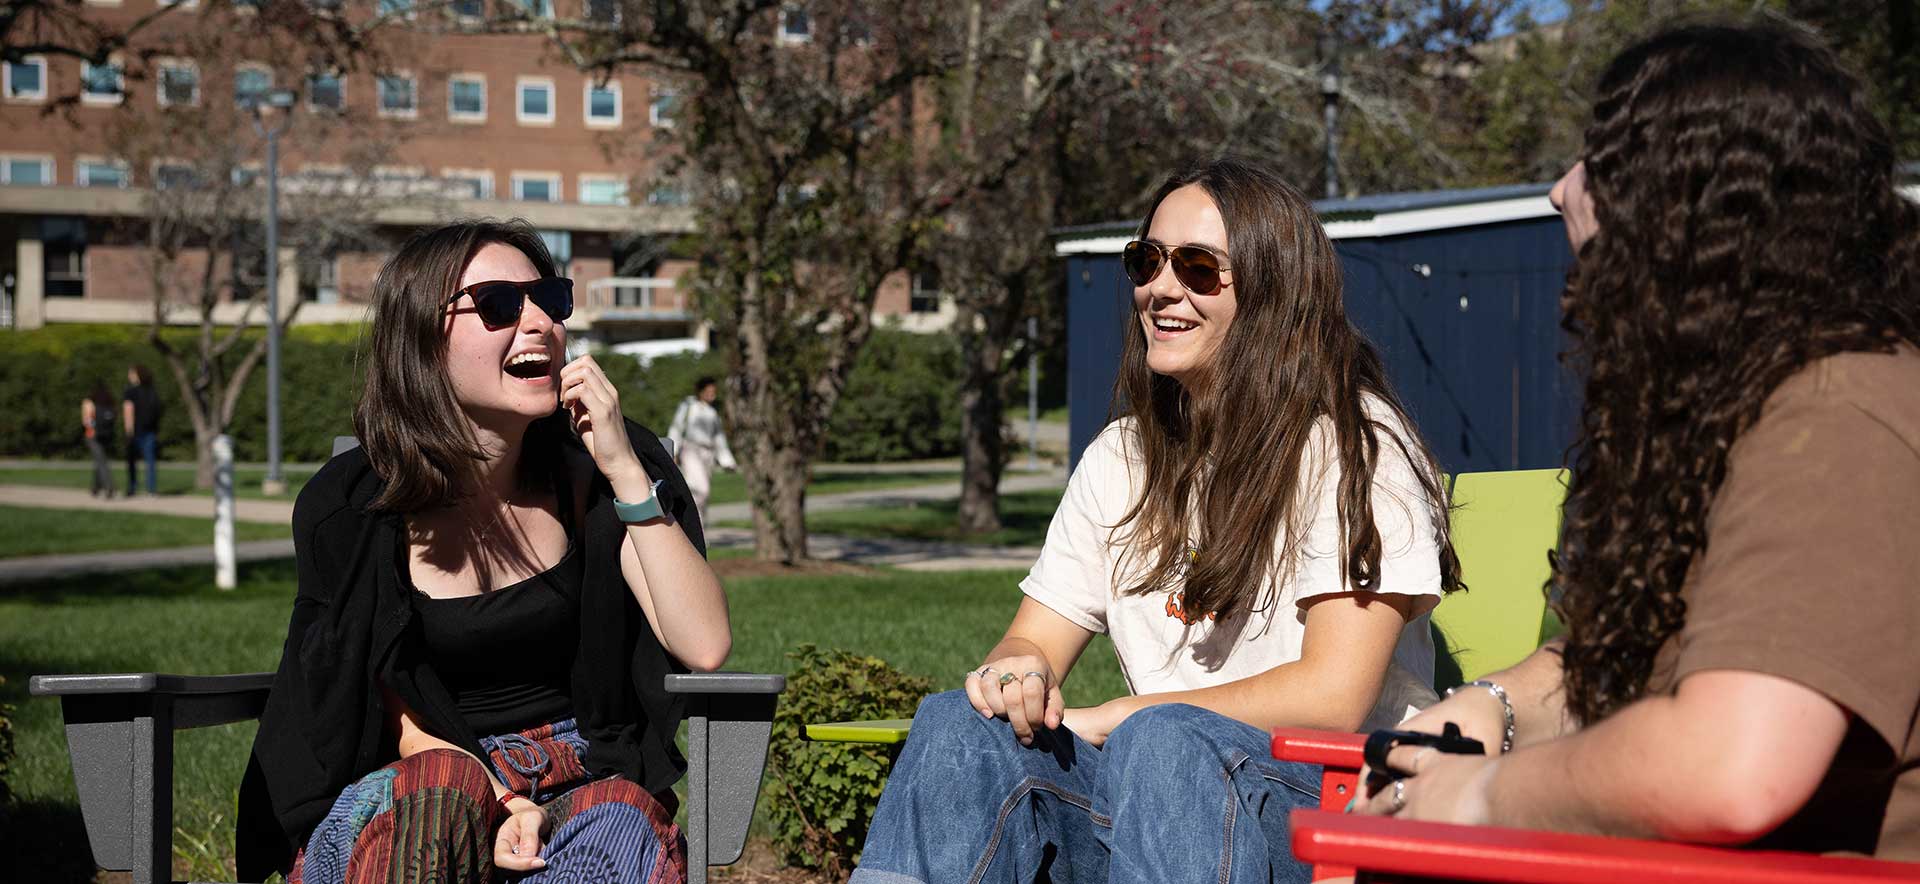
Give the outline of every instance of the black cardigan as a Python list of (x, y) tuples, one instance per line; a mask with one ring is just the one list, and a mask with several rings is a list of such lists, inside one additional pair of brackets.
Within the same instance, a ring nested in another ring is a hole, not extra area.
[[(481, 757), (484, 753), (424, 654), (406, 588), (399, 583), (394, 553), (405, 529), (400, 516), (365, 511), (383, 485), (360, 448), (332, 458), (305, 486), (296, 503), (293, 521), (298, 583), (288, 635), (243, 781), (237, 823), (238, 870), (242, 880), (255, 881), (290, 868), (293, 856), (348, 784), (397, 759), (378, 685), (385, 683), (412, 708), (426, 730)], [(586, 767), (592, 775), (621, 774), (672, 804), (671, 788), (687, 767), (673, 740), (685, 703), (664, 690), (664, 675), (685, 669), (662, 648), (620, 573), (618, 550), (626, 531), (613, 512), (611, 486), (595, 471), (585, 499), (586, 516), (581, 533), (586, 569), (581, 601), (581, 634), (571, 676), (576, 717), (589, 746)], [(626, 430), (649, 475), (666, 480), (658, 492), (663, 506), (704, 555), (700, 523), (682, 475), (653, 433), (629, 420)], [(588, 457), (575, 438), (564, 434), (570, 460)]]

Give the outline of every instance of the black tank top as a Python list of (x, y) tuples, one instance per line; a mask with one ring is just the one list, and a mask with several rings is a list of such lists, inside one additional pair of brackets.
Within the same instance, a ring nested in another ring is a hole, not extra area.
[(414, 591), (411, 596), (427, 655), (475, 734), (485, 736), (517, 731), (573, 716), (571, 675), (580, 629), (580, 595), (584, 577), (584, 561), (573, 516), (570, 482), (557, 476), (559, 510), (568, 538), (568, 550), (560, 561), (547, 570), (511, 585), (473, 596), (436, 599), (414, 588), (407, 572), (405, 538), (401, 537), (401, 583)]

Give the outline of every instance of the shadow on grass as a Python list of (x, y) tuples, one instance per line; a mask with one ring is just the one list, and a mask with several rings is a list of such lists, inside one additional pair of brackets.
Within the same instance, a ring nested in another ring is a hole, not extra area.
[(1038, 546), (1044, 542), (1047, 529), (1062, 497), (1060, 489), (1000, 494), (999, 507), (1002, 530), (983, 534), (965, 534), (957, 528), (958, 500), (879, 499), (871, 506), (839, 510), (827, 510), (809, 514), (807, 521), (809, 531), (855, 537), (947, 542), (987, 546)]
[(106, 602), (121, 598), (156, 599), (198, 597), (210, 603), (250, 598), (249, 590), (272, 584), (288, 584), (298, 579), (294, 561), (289, 558), (242, 563), (238, 567), (239, 584), (234, 591), (218, 590), (214, 584), (213, 570), (206, 566), (188, 566), (0, 584), (0, 601), (22, 601), (48, 605), (81, 602)]
[(70, 803), (45, 800), (16, 800), (0, 814), (0, 856), (6, 856), (6, 866), (16, 872), (31, 873), (15, 880), (63, 884), (67, 882), (93, 882), (98, 872), (92, 861), (82, 818), (77, 807)]

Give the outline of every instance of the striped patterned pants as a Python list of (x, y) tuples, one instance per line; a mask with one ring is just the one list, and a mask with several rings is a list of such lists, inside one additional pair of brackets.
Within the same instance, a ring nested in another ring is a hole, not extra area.
[(677, 884), (687, 878), (683, 837), (664, 807), (640, 786), (622, 778), (589, 779), (583, 765), (586, 743), (569, 720), (482, 740), (493, 774), (517, 793), (529, 796), (545, 808), (550, 831), (539, 854), (548, 864), (534, 873), (508, 873), (493, 866), (494, 836), (505, 815), (495, 801), (485, 771), (470, 757), (454, 750), (430, 750), (393, 763), (360, 779), (342, 793), (296, 860), (290, 884), (477, 884), (509, 880), (539, 884), (606, 882), (610, 884)]

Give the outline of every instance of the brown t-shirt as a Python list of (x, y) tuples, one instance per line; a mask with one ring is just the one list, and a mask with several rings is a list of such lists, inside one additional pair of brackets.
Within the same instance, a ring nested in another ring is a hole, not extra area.
[(1687, 609), (1684, 628), (1660, 650), (1648, 693), (1668, 693), (1688, 674), (1705, 670), (1747, 670), (1787, 678), (1817, 690), (1851, 712), (1848, 734), (1821, 786), (1805, 808), (1755, 847), (1822, 852), (1857, 852), (1887, 859), (1920, 861), (1920, 731), (1916, 731), (1916, 709), (1920, 709), (1920, 353), (1907, 349), (1893, 355), (1851, 353), (1820, 360), (1783, 383), (1768, 400), (1759, 419), (1731, 448), (1728, 473), (1707, 514), (1707, 549), (1693, 565), (1682, 593)]

